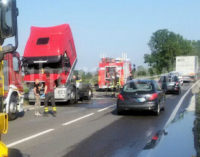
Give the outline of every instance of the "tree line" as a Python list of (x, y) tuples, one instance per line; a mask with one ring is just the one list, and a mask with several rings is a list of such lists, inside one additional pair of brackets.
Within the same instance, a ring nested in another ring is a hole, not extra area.
[[(173, 71), (175, 67), (175, 60), (176, 56), (183, 56), (192, 55), (199, 56), (199, 62), (200, 60), (200, 40), (194, 41), (196, 40), (188, 40), (186, 39), (181, 35), (168, 30), (169, 29), (160, 29), (153, 33), (148, 43), (151, 53), (149, 54), (145, 54), (144, 57), (144, 62), (150, 67), (146, 68), (141, 65), (137, 66), (136, 71), (133, 71), (133, 75), (137, 77), (138, 76), (144, 76), (155, 75), (168, 72)], [(82, 70), (75, 70), (74, 73), (77, 76), (84, 82), (95, 84), (98, 82), (98, 72), (86, 72)]]
[(148, 64), (149, 67), (148, 72), (151, 74), (160, 74), (164, 72), (168, 72), (174, 70), (175, 64), (175, 60), (176, 56), (180, 56), (195, 55), (200, 57), (200, 40), (196, 41), (187, 40), (182, 36), (166, 29), (162, 29), (153, 33), (148, 44), (149, 48), (150, 48), (151, 52), (150, 54), (145, 54), (144, 57), (144, 62)]
[(98, 72), (97, 71), (95, 72), (87, 72), (83, 70), (76, 70), (75, 69), (74, 74), (77, 78), (77, 80), (80, 80), (86, 83), (92, 83), (90, 84), (95, 85), (98, 81)]

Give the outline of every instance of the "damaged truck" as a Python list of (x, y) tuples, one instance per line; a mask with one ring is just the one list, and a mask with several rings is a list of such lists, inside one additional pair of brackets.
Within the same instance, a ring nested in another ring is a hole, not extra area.
[(90, 99), (92, 96), (92, 89), (90, 84), (80, 83), (76, 85), (76, 80), (73, 79), (73, 72), (75, 68), (77, 61), (77, 55), (72, 34), (70, 27), (67, 23), (62, 25), (51, 27), (31, 27), (31, 32), (25, 48), (23, 57), (22, 62), (23, 60), (24, 74), (24, 80), (27, 85), (29, 89), (28, 98), (29, 102), (34, 102), (35, 100), (33, 89), (34, 87), (34, 81), (37, 79), (44, 84), (46, 79), (46, 72), (50, 73), (50, 78), (54, 80), (56, 84), (56, 87), (54, 91), (55, 99), (56, 102), (66, 102), (75, 103), (79, 100), (86, 99)]

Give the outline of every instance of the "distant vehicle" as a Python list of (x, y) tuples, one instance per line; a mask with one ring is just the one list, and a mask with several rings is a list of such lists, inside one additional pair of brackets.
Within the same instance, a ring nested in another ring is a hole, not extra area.
[(196, 56), (177, 56), (176, 59), (176, 71), (182, 74), (183, 78), (183, 81), (186, 82), (196, 81), (197, 79), (199, 67), (198, 64), (198, 57)]
[(39, 78), (40, 82), (45, 82), (46, 78), (46, 72), (50, 73), (50, 77), (54, 80), (57, 86), (54, 91), (55, 97), (55, 102), (65, 102), (69, 101), (72, 104), (76, 102), (80, 99), (84, 98), (91, 99), (91, 90), (90, 85), (79, 83), (77, 88), (76, 82), (73, 78), (73, 74), (75, 66), (77, 62), (77, 55), (72, 34), (70, 27), (67, 23), (62, 25), (51, 27), (31, 27), (31, 33), (26, 45), (23, 57), (23, 65), (25, 73), (24, 80), (30, 89), (29, 91), (28, 98), (30, 102), (35, 102), (35, 97), (33, 91), (34, 80)]
[(80, 80), (76, 80), (76, 86), (78, 93), (77, 93), (79, 96), (79, 100), (84, 100), (82, 99), (86, 100), (90, 100), (93, 96), (93, 94), (92, 85), (89, 83), (84, 83), (82, 80), (78, 79)]
[(168, 74), (170, 75), (176, 75), (178, 77), (181, 87), (183, 84), (183, 77), (181, 73), (174, 71), (173, 71)]
[(159, 82), (161, 89), (166, 93), (172, 92), (175, 93), (179, 95), (181, 92), (181, 83), (179, 81), (178, 77), (175, 75), (164, 75), (160, 77)]
[(178, 78), (181, 86), (183, 86), (183, 82), (184, 84), (183, 80), (183, 76), (181, 75), (179, 75)]
[(98, 82), (99, 90), (115, 89), (119, 89), (120, 88), (129, 80), (132, 70), (130, 61), (126, 58), (119, 58), (115, 59), (106, 57), (108, 58), (102, 58), (100, 64), (99, 62), (98, 78)]
[(163, 110), (165, 106), (165, 94), (161, 89), (155, 80), (133, 80), (126, 83), (118, 96), (117, 103), (117, 113), (121, 115), (122, 111), (129, 110), (150, 110), (154, 111), (155, 115), (159, 115), (162, 108)]

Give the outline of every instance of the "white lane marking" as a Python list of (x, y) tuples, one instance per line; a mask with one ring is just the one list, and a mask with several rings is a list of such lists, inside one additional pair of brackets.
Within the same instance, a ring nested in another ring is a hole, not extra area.
[(189, 88), (181, 98), (178, 103), (176, 107), (170, 116), (170, 117), (166, 123), (164, 128), (166, 128), (171, 122), (175, 117), (184, 100), (186, 96), (187, 96), (192, 88), (198, 83), (200, 82), (198, 80), (196, 83), (192, 85), (193, 86)]
[(93, 113), (88, 114), (86, 115), (73, 120), (62, 124), (62, 126), (65, 126), (76, 122), (83, 119), (91, 116), (95, 114)]
[(28, 137), (17, 141), (9, 144), (8, 143), (7, 147), (12, 147), (19, 144), (27, 141), (35, 138), (48, 133), (53, 131), (56, 129), (49, 129), (44, 131), (43, 131), (34, 135)]
[(106, 110), (115, 106), (116, 105), (112, 105), (110, 106), (109, 106), (105, 108), (99, 110), (96, 112), (101, 112)]

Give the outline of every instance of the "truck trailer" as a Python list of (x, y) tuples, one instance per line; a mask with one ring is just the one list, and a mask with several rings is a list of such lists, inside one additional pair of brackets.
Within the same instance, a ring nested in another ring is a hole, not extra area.
[(120, 88), (126, 83), (128, 79), (131, 74), (132, 70), (130, 61), (126, 58), (123, 58), (125, 57), (115, 59), (113, 58), (103, 57), (101, 60), (100, 64), (99, 62), (98, 77), (98, 85), (100, 90), (115, 90)]
[[(46, 77), (46, 72), (50, 73), (50, 78), (54, 80), (56, 84), (56, 87), (54, 91), (55, 99), (56, 102), (65, 102), (69, 101), (72, 103), (78, 102), (76, 101), (82, 98), (80, 98), (80, 93), (86, 93), (85, 95), (81, 95), (83, 97), (87, 97), (87, 98), (91, 97), (91, 89), (89, 85), (85, 86), (77, 86), (73, 77), (73, 73), (75, 66), (77, 62), (77, 55), (72, 34), (69, 24), (60, 25), (51, 27), (31, 27), (31, 32), (28, 40), (26, 45), (22, 61), (23, 61), (24, 72), (25, 72), (24, 80), (30, 90), (29, 91), (28, 98), (30, 102), (34, 102), (35, 98), (33, 90), (35, 80), (39, 79), (40, 82), (45, 83)], [(84, 87), (85, 92), (81, 92), (84, 90), (79, 87)]]
[(199, 71), (198, 58), (197, 56), (177, 56), (176, 59), (176, 72), (179, 72), (182, 76), (183, 82), (187, 82), (196, 81), (198, 76)]

